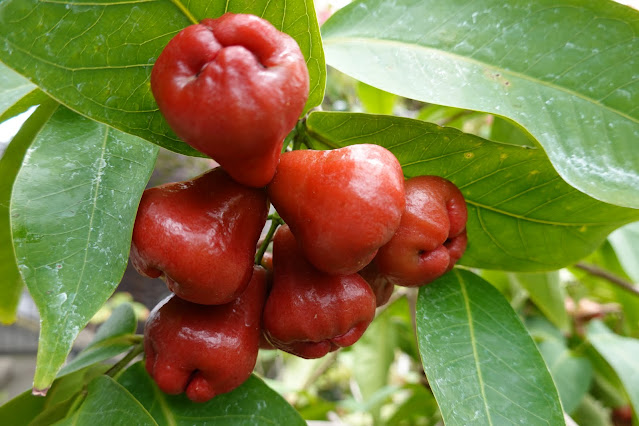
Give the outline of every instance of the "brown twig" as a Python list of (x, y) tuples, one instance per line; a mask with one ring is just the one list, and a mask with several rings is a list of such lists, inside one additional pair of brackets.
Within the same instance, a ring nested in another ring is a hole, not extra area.
[(599, 277), (604, 279), (638, 296), (639, 296), (639, 288), (635, 285), (606, 270), (600, 268), (594, 265), (588, 264), (581, 262), (575, 264), (576, 267), (585, 271), (591, 275)]

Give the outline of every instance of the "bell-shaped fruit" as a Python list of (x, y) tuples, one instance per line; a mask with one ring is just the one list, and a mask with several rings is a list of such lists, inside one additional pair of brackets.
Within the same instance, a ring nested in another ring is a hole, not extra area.
[(467, 216), (466, 204), (461, 192), (452, 182), (437, 176), (418, 176), (405, 181), (406, 201), (406, 209), (397, 232), (389, 242), (381, 248), (374, 260), (362, 273), (370, 283), (376, 280), (385, 279), (396, 285), (414, 287), (429, 283), (453, 268), (465, 250), (467, 242), (466, 226)]
[(170, 41), (158, 58), (151, 72), (151, 88), (160, 109), (173, 131), (188, 144), (217, 161), (235, 180), (248, 186), (263, 187), (271, 180), (276, 168), (285, 136), (292, 130), (302, 112), (308, 96), (309, 78), (305, 60), (295, 40), (277, 29), (267, 21), (253, 15), (227, 13), (216, 19), (205, 19), (199, 24), (186, 27)]
[(131, 258), (133, 265), (143, 275), (153, 278), (162, 277), (173, 292), (181, 298), (194, 303), (207, 304), (225, 304), (235, 299), (245, 288), (251, 277), (254, 260), (255, 248), (268, 214), (268, 203), (264, 189), (249, 188), (233, 181), (223, 169), (217, 168), (189, 181), (168, 184), (146, 190), (140, 202), (133, 232)]
[(325, 272), (335, 274), (350, 274), (359, 271), (371, 261), (380, 247), (390, 240), (399, 225), (405, 204), (404, 191), (404, 180), (401, 167), (392, 153), (379, 145), (362, 144), (329, 151), (302, 150), (283, 153), (275, 177), (267, 189), (272, 203), (280, 215), (290, 227), (306, 257), (315, 267)]
[(204, 402), (219, 394), (231, 391), (248, 379), (256, 363), (261, 332), (260, 325), (261, 314), (266, 294), (265, 269), (256, 266), (249, 284), (245, 291), (234, 301), (225, 305), (207, 306), (190, 303), (172, 295), (156, 306), (147, 320), (144, 333), (144, 341), (146, 356), (146, 369), (161, 390), (169, 394), (185, 393), (193, 401)]
[(318, 358), (340, 347), (350, 346), (360, 338), (374, 317), (376, 305), (375, 296), (366, 281), (357, 274), (345, 275), (329, 275), (314, 268), (302, 255), (295, 239), (288, 226), (283, 226), (277, 231), (273, 240), (273, 284), (264, 308), (263, 319), (263, 329), (268, 341), (277, 348), (304, 358)]

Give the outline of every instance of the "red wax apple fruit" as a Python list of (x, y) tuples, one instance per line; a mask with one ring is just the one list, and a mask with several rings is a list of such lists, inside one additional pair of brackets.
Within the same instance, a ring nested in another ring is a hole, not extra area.
[(271, 180), (276, 168), (284, 138), (296, 124), (308, 97), (309, 78), (304, 57), (294, 39), (277, 29), (267, 21), (254, 15), (227, 13), (216, 19), (205, 19), (199, 24), (189, 26), (176, 35), (168, 44), (158, 58), (151, 72), (151, 88), (160, 110), (173, 131), (188, 144), (217, 161), (235, 180), (248, 186), (263, 187)]
[(169, 394), (185, 393), (193, 401), (204, 402), (219, 394), (231, 391), (248, 379), (256, 363), (261, 332), (260, 323), (262, 310), (266, 294), (266, 277), (264, 268), (255, 266), (249, 286), (238, 298), (228, 304), (212, 306), (193, 304), (172, 295), (156, 306), (146, 322), (144, 343), (146, 355), (146, 368), (161, 390)]
[(201, 304), (225, 304), (236, 298), (245, 288), (251, 277), (256, 245), (268, 213), (268, 202), (264, 190), (244, 186), (232, 180), (224, 170), (217, 168), (189, 181), (168, 184), (146, 190), (141, 199), (133, 231), (131, 258), (133, 265), (143, 275), (154, 278), (162, 277), (172, 291), (182, 299)]
[(371, 261), (380, 247), (390, 240), (399, 225), (405, 203), (403, 174), (399, 163), (391, 152), (380, 146), (368, 144), (361, 144), (328, 151), (301, 150), (283, 153), (275, 177), (267, 188), (270, 200), (280, 215), (290, 227), (307, 259), (317, 268), (327, 273), (340, 274), (351, 274), (360, 270)]
[(343, 275), (330, 275), (316, 269), (304, 258), (290, 229), (285, 225), (278, 229), (273, 240), (273, 280), (272, 287), (264, 308), (263, 323), (264, 333), (270, 343), (277, 348), (304, 358), (318, 358), (340, 347), (350, 346), (360, 338), (374, 317), (376, 305), (375, 296), (366, 281), (357, 274)]
[(467, 216), (466, 204), (461, 192), (452, 182), (437, 176), (417, 176), (405, 181), (406, 201), (406, 209), (396, 233), (390, 241), (381, 248), (373, 261), (362, 273), (370, 283), (376, 280), (386, 280), (396, 285), (414, 287), (429, 283), (453, 268), (454, 264), (460, 259), (465, 250), (467, 242), (466, 226)]

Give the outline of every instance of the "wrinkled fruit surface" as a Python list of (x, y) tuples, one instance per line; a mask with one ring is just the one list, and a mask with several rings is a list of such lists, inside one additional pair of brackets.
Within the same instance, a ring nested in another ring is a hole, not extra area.
[(345, 275), (329, 275), (314, 268), (302, 255), (295, 239), (288, 226), (281, 226), (273, 238), (273, 285), (264, 307), (263, 320), (264, 333), (270, 342), (277, 348), (304, 358), (318, 358), (340, 347), (350, 346), (360, 338), (374, 317), (376, 305), (375, 296), (366, 281), (357, 274)]
[(188, 144), (214, 159), (238, 182), (255, 187), (265, 186), (273, 177), (285, 136), (295, 125), (303, 109), (308, 96), (309, 78), (305, 60), (295, 40), (277, 29), (267, 21), (253, 15), (227, 13), (216, 19), (205, 19), (199, 24), (186, 27), (170, 41), (156, 61), (151, 74), (151, 88), (160, 110), (175, 133)]
[(380, 249), (374, 261), (361, 273), (371, 282), (380, 279), (386, 279), (396, 285), (412, 287), (424, 285), (432, 281), (451, 269), (464, 253), (467, 242), (466, 228), (467, 214), (466, 204), (462, 194), (452, 182), (437, 176), (418, 176), (405, 181), (406, 201), (406, 209), (397, 232), (389, 242)]
[(198, 305), (183, 300), (173, 295), (169, 297), (155, 307), (146, 323), (145, 332), (146, 369), (162, 391), (171, 394), (186, 393), (189, 399), (198, 402), (204, 402), (219, 394), (229, 392), (243, 383), (250, 375), (255, 365), (261, 333), (260, 328), (260, 319), (266, 292), (266, 282), (264, 268), (256, 267), (249, 285), (239, 298), (229, 304), (213, 306)]
[(280, 215), (290, 227), (306, 257), (315, 267), (325, 272), (335, 274), (351, 274), (360, 270), (371, 261), (380, 247), (390, 240), (399, 225), (405, 204), (403, 173), (397, 160), (391, 152), (377, 145), (362, 144), (329, 151), (306, 150), (287, 152), (282, 155), (275, 177), (267, 188), (272, 203)]
[(168, 184), (146, 190), (140, 202), (133, 232), (131, 258), (133, 265), (143, 275), (154, 278), (162, 277), (172, 291), (182, 299), (201, 304), (223, 304), (231, 301), (241, 294), (251, 277), (254, 260), (255, 248), (268, 213), (268, 204), (265, 191), (244, 186), (235, 182), (219, 167), (189, 181)]

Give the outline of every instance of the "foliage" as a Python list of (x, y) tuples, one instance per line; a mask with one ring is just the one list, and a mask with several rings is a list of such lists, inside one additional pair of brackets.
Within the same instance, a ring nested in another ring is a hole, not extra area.
[[(303, 424), (303, 420), (340, 417), (353, 424), (499, 424), (509, 422), (563, 424), (565, 414), (593, 424), (612, 424), (611, 413), (623, 406), (639, 411), (639, 365), (633, 356), (639, 349), (639, 313), (637, 224), (639, 219), (639, 120), (637, 72), (639, 12), (606, 0), (474, 0), (357, 0), (335, 14), (320, 29), (312, 0), (106, 2), (6, 0), (0, 3), (0, 123), (29, 110), (30, 115), (0, 157), (0, 322), (14, 322), (19, 296), (25, 284), (42, 318), (34, 388), (46, 398), (24, 393), (0, 408), (4, 424), (86, 424), (98, 417), (107, 424)], [(311, 149), (330, 149), (358, 143), (374, 143), (388, 148), (399, 160), (406, 177), (432, 173), (448, 178), (461, 188), (469, 206), (468, 250), (456, 269), (418, 292), (398, 289), (357, 345), (310, 362), (263, 350), (254, 377), (234, 391), (203, 405), (160, 393), (139, 362), (128, 365), (142, 350), (131, 305), (119, 305), (85, 350), (64, 365), (76, 337), (115, 291), (127, 265), (132, 228), (139, 200), (154, 168), (159, 146), (182, 154), (201, 156), (174, 136), (158, 110), (149, 87), (150, 70), (163, 47), (183, 26), (227, 12), (255, 13), (295, 38), (305, 56), (312, 84), (305, 116), (296, 129), (296, 141)], [(102, 364), (127, 352), (121, 362)]]

